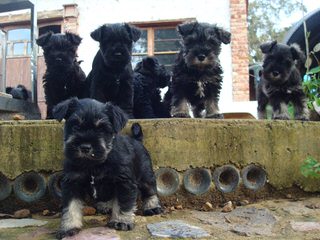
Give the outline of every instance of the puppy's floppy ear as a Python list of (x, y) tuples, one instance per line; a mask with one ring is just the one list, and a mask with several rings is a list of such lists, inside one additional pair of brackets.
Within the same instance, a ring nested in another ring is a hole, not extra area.
[(229, 44), (231, 41), (231, 33), (219, 27), (215, 27), (215, 30), (218, 37), (221, 41), (221, 42), (225, 44)]
[(10, 94), (13, 88), (14, 87), (6, 87), (6, 93)]
[(79, 45), (81, 42), (82, 38), (78, 35), (70, 32), (66, 32), (65, 34), (68, 40), (73, 44), (77, 46), (79, 46)]
[(54, 118), (58, 120), (58, 121), (62, 121), (62, 119), (68, 119), (70, 116), (79, 105), (79, 101), (78, 98), (74, 97), (76, 98), (71, 98), (60, 103), (55, 106), (52, 111)]
[(188, 22), (180, 24), (177, 26), (177, 30), (180, 34), (181, 36), (185, 36), (191, 33), (198, 24), (198, 22), (196, 21), (192, 22)]
[(299, 60), (303, 62), (305, 62), (306, 58), (305, 54), (304, 53), (301, 49), (298, 44), (294, 44), (290, 45), (290, 50), (294, 60)]
[(126, 114), (118, 107), (108, 102), (105, 104), (105, 108), (106, 114), (107, 114), (115, 132), (116, 133), (120, 132), (125, 126), (128, 120)]
[(103, 36), (103, 31), (105, 31), (106, 27), (106, 25), (102, 25), (102, 26), (98, 28), (92, 32), (91, 32), (90, 36), (96, 41), (100, 42), (102, 40)]
[(139, 28), (138, 30), (138, 28), (133, 26), (126, 23), (124, 25), (130, 36), (133, 42), (137, 42), (135, 41), (139, 40), (140, 36), (141, 36), (141, 32)]
[(275, 41), (270, 42), (266, 42), (260, 45), (260, 48), (262, 52), (263, 53), (265, 54), (271, 52), (273, 48), (277, 43), (276, 39)]
[(46, 45), (51, 37), (53, 33), (54, 32), (50, 31), (42, 35), (37, 39), (36, 38), (36, 43), (40, 46), (42, 47)]

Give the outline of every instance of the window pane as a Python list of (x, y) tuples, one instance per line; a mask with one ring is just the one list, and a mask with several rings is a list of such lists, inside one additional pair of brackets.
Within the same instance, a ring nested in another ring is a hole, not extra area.
[(30, 29), (15, 29), (13, 30), (9, 30), (8, 33), (8, 41), (23, 40), (30, 40)]
[(15, 43), (14, 46), (13, 51), (13, 55), (24, 55), (24, 43)]
[(133, 53), (147, 53), (147, 30), (141, 30), (141, 36), (139, 40), (135, 43), (134, 42), (133, 49)]
[(28, 42), (27, 45), (27, 55), (30, 55), (31, 53), (31, 42)]
[(133, 69), (135, 68), (135, 67), (138, 62), (142, 61), (143, 57), (146, 57), (144, 56), (132, 56), (132, 61), (131, 61)]
[(155, 29), (155, 52), (175, 51), (178, 51), (180, 47), (180, 39), (178, 35), (176, 30), (174, 28), (172, 29)]

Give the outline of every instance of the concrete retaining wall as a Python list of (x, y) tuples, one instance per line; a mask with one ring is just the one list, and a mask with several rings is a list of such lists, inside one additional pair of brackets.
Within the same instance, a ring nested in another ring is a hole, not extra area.
[[(249, 164), (253, 163), (264, 168), (267, 173), (268, 182), (273, 187), (278, 190), (295, 186), (299, 186), (306, 191), (320, 191), (320, 181), (303, 177), (300, 172), (300, 166), (309, 155), (320, 161), (320, 122), (278, 121), (236, 120), (177, 119), (164, 119), (162, 120), (137, 120), (142, 125), (145, 137), (144, 142), (152, 157), (154, 168), (165, 167), (170, 167), (182, 172), (190, 168), (201, 167), (210, 169), (227, 164), (232, 164), (241, 169)], [(30, 171), (40, 171), (51, 172), (61, 170), (63, 158), (63, 124), (55, 121), (5, 121), (0, 123), (0, 139), (1, 143), (0, 154), (0, 160), (1, 172), (10, 179), (14, 179), (22, 173)], [(128, 132), (133, 121), (129, 122), (124, 132)]]

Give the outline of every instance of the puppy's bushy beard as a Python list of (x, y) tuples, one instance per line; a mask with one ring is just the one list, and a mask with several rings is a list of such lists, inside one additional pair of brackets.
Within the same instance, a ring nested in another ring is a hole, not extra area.
[[(112, 136), (109, 140), (103, 137), (99, 137), (93, 138), (89, 140), (85, 140), (80, 137), (74, 135), (70, 135), (66, 140), (64, 144), (64, 150), (65, 156), (73, 161), (73, 164), (80, 165), (94, 165), (102, 163), (107, 159), (108, 155), (112, 149), (113, 141), (114, 137)], [(92, 147), (90, 151), (84, 152), (81, 149), (81, 144), (88, 144)]]

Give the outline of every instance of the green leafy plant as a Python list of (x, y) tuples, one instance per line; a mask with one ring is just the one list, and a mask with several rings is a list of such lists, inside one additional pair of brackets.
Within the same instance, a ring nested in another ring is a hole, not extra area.
[(320, 178), (320, 162), (319, 162), (312, 157), (309, 156), (304, 162), (300, 169), (303, 176), (307, 177), (316, 178)]
[(305, 92), (308, 99), (308, 105), (309, 109), (314, 109), (313, 102), (317, 102), (316, 103), (319, 107), (320, 105), (320, 66), (319, 66), (309, 70), (309, 72), (307, 72), (305, 79), (303, 83), (304, 92)]

